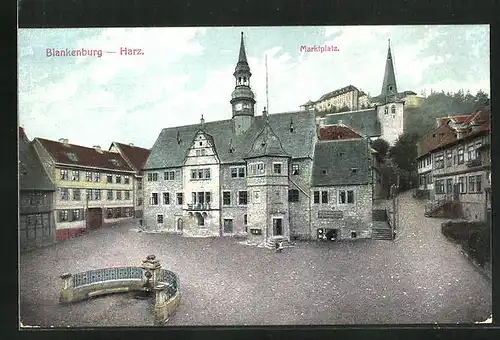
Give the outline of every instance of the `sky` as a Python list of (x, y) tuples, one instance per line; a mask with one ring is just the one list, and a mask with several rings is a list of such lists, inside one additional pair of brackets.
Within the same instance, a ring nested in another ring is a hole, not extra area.
[[(231, 118), (230, 97), (235, 85), (233, 74), (237, 62), (241, 35), (244, 31), (246, 52), (252, 75), (250, 82), (256, 97), (256, 114), (261, 114), (266, 102), (266, 73), (265, 62), (267, 54), (269, 114), (300, 110), (300, 105), (310, 100), (317, 100), (321, 95), (348, 85), (353, 85), (373, 96), (379, 95), (381, 91), (389, 38), (393, 55), (398, 91), (411, 90), (421, 94), (434, 90), (445, 91), (469, 90), (474, 94), (480, 89), (490, 94), (489, 25), (455, 25), (449, 26), (318, 26), (272, 27), (117, 28), (49, 29), (18, 29), (18, 80), (19, 122), (30, 139), (37, 137), (55, 140), (66, 137), (70, 143), (91, 147), (98, 144), (107, 150), (113, 141), (151, 148), (163, 128), (199, 123), (202, 113), (206, 122)], [(47, 49), (102, 49), (102, 56), (72, 57), (47, 57)], [(337, 46), (338, 51), (324, 52), (303, 52), (300, 46), (325, 46)], [(120, 55), (120, 48), (141, 49), (141, 55)]]

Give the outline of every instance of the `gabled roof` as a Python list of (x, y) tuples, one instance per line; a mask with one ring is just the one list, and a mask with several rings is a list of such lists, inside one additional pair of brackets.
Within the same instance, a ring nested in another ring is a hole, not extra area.
[[(316, 139), (316, 127), (314, 113), (305, 111), (270, 114), (268, 119), (270, 126), (281, 142), (285, 152), (293, 158), (312, 158), (314, 151), (314, 143)], [(256, 116), (247, 132), (243, 134), (236, 134), (233, 129), (233, 123), (231, 119), (219, 121), (206, 122), (202, 130), (211, 135), (221, 163), (244, 163), (244, 158), (249, 152), (258, 133), (262, 131), (265, 121), (262, 116)], [(196, 134), (201, 128), (200, 124), (190, 125), (163, 129), (152, 148), (144, 169), (156, 169), (176, 167), (182, 167), (187, 150)], [(291, 121), (293, 125), (293, 131), (289, 131)]]
[(376, 137), (381, 135), (381, 127), (380, 123), (378, 119), (376, 108), (371, 108), (369, 109), (331, 114), (325, 116), (324, 121), (326, 125), (334, 125), (343, 124), (347, 126), (358, 133), (362, 135), (372, 137)]
[(57, 188), (49, 177), (44, 169), (36, 152), (33, 146), (25, 134), (24, 129), (20, 127), (19, 130), (19, 139), (18, 143), (19, 151), (19, 184), (20, 190), (30, 190), (53, 191)]
[(441, 117), (437, 118), (438, 122), (438, 126), (440, 125), (447, 124), (450, 120), (456, 123), (458, 123), (460, 124), (465, 122), (470, 116), (471, 115), (454, 115), (456, 116), (451, 116)]
[(371, 158), (369, 145), (367, 139), (359, 139), (338, 140), (330, 141), (320, 141), (316, 142), (312, 174), (312, 186), (358, 185), (363, 184), (367, 184), (371, 182), (370, 174)]
[(40, 138), (35, 138), (35, 142), (38, 142), (42, 147), (46, 149), (55, 162), (59, 164), (106, 169), (130, 172), (135, 172), (119, 154), (112, 152), (103, 150), (99, 152), (93, 148), (84, 147), (78, 145), (68, 144)]
[(140, 172), (146, 161), (149, 155), (150, 150), (136, 146), (121, 143), (117, 142), (112, 142), (120, 151), (122, 156), (129, 164), (135, 171)]
[(326, 126), (319, 129), (319, 140), (331, 140), (346, 139), (361, 138), (362, 136), (347, 126), (343, 124), (335, 124), (337, 125)]
[(287, 157), (289, 156), (284, 150), (280, 140), (278, 136), (274, 132), (268, 123), (266, 122), (261, 132), (257, 136), (252, 144), (252, 148), (245, 158), (254, 158), (266, 156), (274, 156)]

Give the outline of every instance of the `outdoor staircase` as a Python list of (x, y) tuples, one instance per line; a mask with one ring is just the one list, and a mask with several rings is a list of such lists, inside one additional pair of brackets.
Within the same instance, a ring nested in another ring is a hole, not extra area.
[(372, 231), (372, 239), (377, 240), (393, 240), (393, 236), (392, 231), (390, 228), (373, 228)]
[(285, 248), (289, 248), (293, 246), (293, 243), (289, 241), (286, 237), (280, 236), (273, 236), (268, 239), (265, 245), (265, 247), (270, 249), (275, 250), (275, 243), (281, 241), (283, 242), (283, 247)]
[(451, 202), (450, 196), (449, 195), (445, 195), (445, 196), (435, 201), (427, 203), (425, 207), (425, 211), (424, 216), (427, 217), (431, 217), (448, 203)]

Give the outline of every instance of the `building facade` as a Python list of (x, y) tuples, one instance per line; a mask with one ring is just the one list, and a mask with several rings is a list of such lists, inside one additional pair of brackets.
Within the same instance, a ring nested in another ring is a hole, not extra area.
[(55, 185), (45, 171), (31, 143), (25, 133), (23, 128), (19, 127), (19, 134), (18, 144), (19, 154), (19, 240), (20, 250), (24, 251), (52, 244), (56, 242), (56, 229), (53, 212)]
[(348, 111), (354, 111), (370, 107), (370, 101), (367, 94), (352, 85), (347, 86), (333, 91), (323, 95), (316, 101), (309, 101), (299, 107), (304, 111), (311, 111), (326, 112), (337, 111), (343, 109), (348, 109)]
[(352, 98), (358, 98), (356, 102), (363, 104), (350, 106), (348, 112), (336, 112), (318, 116), (318, 124), (329, 125), (343, 124), (348, 126), (353, 130), (364, 137), (372, 139), (382, 138), (389, 142), (392, 146), (399, 136), (405, 132), (405, 124), (408, 113), (407, 108), (420, 106), (422, 98), (412, 91), (408, 91), (398, 92), (391, 49), (389, 45), (382, 87), (381, 94), (373, 98), (369, 98), (365, 95), (362, 96), (363, 100), (361, 102), (355, 93), (359, 92), (355, 87), (351, 86), (330, 93), (323, 96), (324, 99), (314, 103), (308, 102), (300, 107), (304, 110), (315, 110), (328, 112), (331, 105), (330, 101), (337, 97), (332, 95), (338, 92), (349, 102)]
[[(430, 199), (436, 202), (454, 202), (459, 203), (461, 217), (471, 220), (487, 220), (491, 212), (491, 161), (490, 112), (488, 108), (473, 113), (465, 119), (455, 119), (451, 117), (443, 121), (441, 126), (422, 138), (419, 144), (418, 170), (419, 174), (419, 190), (428, 190)], [(435, 206), (436, 210), (440, 208), (439, 204)]]
[(119, 153), (121, 156), (135, 172), (133, 179), (132, 199), (134, 203), (134, 212), (133, 214), (135, 218), (142, 218), (143, 214), (144, 197), (143, 196), (143, 174), (142, 169), (151, 150), (135, 146), (132, 144), (128, 144), (113, 142), (108, 151)]
[[(247, 59), (242, 35), (238, 61), (234, 72), (235, 88), (231, 96), (232, 118), (227, 120), (206, 122), (203, 116), (198, 124), (163, 129), (157, 139), (144, 166), (144, 197), (148, 199), (144, 209), (144, 225), (146, 229), (185, 234), (189, 236), (244, 236), (257, 245), (277, 238), (292, 239), (302, 238), (309, 239), (317, 237), (317, 230), (324, 227), (327, 220), (336, 220), (339, 239), (370, 237), (371, 223), (371, 191), (369, 147), (366, 139), (360, 138), (350, 142), (340, 140), (324, 142), (329, 145), (346, 145), (345, 153), (349, 153), (348, 159), (357, 161), (354, 173), (364, 178), (353, 181), (348, 173), (345, 181), (321, 180), (314, 182), (314, 177), (323, 177), (322, 170), (314, 171), (327, 166), (330, 176), (348, 166), (348, 160), (330, 165), (317, 162), (316, 152), (320, 153), (319, 159), (335, 159), (337, 152), (334, 146), (317, 149), (319, 141), (314, 112), (305, 111), (270, 114), (265, 110), (259, 117), (254, 112), (255, 99), (250, 84), (251, 74)], [(329, 201), (324, 203), (315, 201), (316, 193), (325, 189), (329, 190)]]
[(91, 148), (70, 144), (67, 139), (62, 139), (57, 142), (36, 137), (33, 144), (37, 154), (41, 161), (43, 166), (56, 187), (54, 206), (56, 233), (56, 240), (66, 240), (78, 235), (86, 230), (100, 227), (104, 224), (119, 221), (125, 218), (132, 218), (134, 209), (133, 196), (133, 180), (135, 172), (120, 155), (114, 152), (104, 151), (98, 146)]

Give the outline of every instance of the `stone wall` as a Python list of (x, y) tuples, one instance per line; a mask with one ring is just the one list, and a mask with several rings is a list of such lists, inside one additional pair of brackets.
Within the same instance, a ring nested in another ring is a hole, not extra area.
[[(248, 215), (248, 205), (239, 205), (239, 191), (247, 191), (247, 200), (250, 204), (250, 194), (247, 190), (247, 174), (246, 163), (242, 163), (240, 164), (226, 164), (221, 166), (221, 191), (220, 195), (221, 199), (221, 228), (224, 235), (229, 235), (233, 234), (238, 235), (246, 235), (245, 228), (249, 227), (244, 222), (244, 215)], [(233, 220), (233, 233), (224, 233), (223, 227), (224, 219), (228, 219)], [(231, 169), (236, 168), (240, 168), (245, 167), (245, 177), (239, 177), (233, 178), (231, 175)], [(230, 191), (231, 200), (229, 205), (224, 205), (222, 200), (223, 198), (223, 192), (227, 192)]]
[[(382, 105), (377, 107), (377, 115), (381, 125), (381, 138), (385, 139), (390, 145), (394, 145), (395, 142), (399, 136), (403, 133), (404, 129), (404, 107), (403, 103), (398, 102), (396, 103), (391, 103), (386, 105)], [(395, 109), (395, 114), (393, 114), (391, 110), (394, 105)], [(388, 112), (386, 114), (385, 111), (386, 106), (388, 108)]]
[[(295, 189), (299, 191), (299, 202), (289, 202), (290, 230), (290, 237), (293, 239), (309, 239), (311, 235), (311, 208), (310, 183), (312, 168), (312, 159), (302, 159), (298, 160), (292, 160), (289, 173), (289, 183), (288, 190)], [(293, 171), (292, 169), (294, 164), (299, 165), (299, 175), (293, 175)]]
[[(373, 189), (371, 184), (365, 184), (367, 185), (349, 186), (321, 187), (311, 188), (311, 197), (313, 197), (315, 191), (328, 191), (328, 204), (321, 203), (317, 204), (312, 200), (311, 206), (312, 218), (312, 237), (316, 238), (317, 228), (338, 229), (338, 239), (349, 239), (353, 238), (351, 233), (356, 232), (356, 238), (370, 238), (372, 227), (372, 191)], [(354, 190), (354, 204), (339, 204), (338, 197), (339, 190)], [(318, 216), (332, 214), (333, 211), (338, 212), (333, 218), (322, 218)]]

